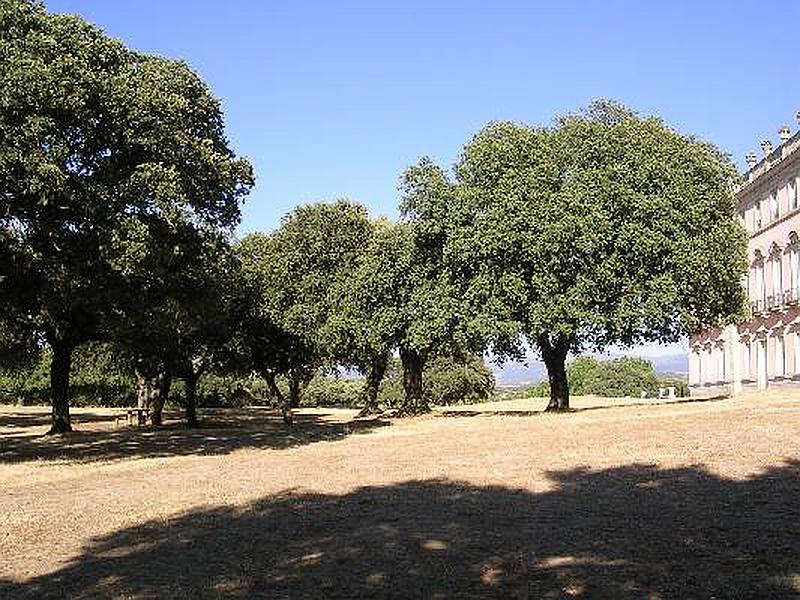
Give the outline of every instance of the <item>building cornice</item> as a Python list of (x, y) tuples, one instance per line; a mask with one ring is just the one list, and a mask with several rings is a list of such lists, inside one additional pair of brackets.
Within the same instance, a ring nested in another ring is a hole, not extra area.
[(800, 131), (798, 131), (743, 174), (740, 184), (734, 189), (737, 199), (749, 194), (756, 186), (779, 177), (781, 172), (789, 165), (790, 159), (800, 156)]

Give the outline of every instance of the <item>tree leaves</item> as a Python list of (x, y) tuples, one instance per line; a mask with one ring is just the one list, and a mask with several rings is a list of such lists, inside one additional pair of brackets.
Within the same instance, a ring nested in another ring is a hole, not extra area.
[(743, 233), (734, 220), (731, 184), (735, 175), (730, 164), (714, 147), (675, 132), (655, 118), (642, 119), (621, 106), (605, 101), (593, 104), (582, 113), (563, 117), (549, 130), (509, 123), (492, 123), (471, 140), (455, 169), (458, 194), (468, 201), (458, 204), (463, 214), (447, 214), (449, 247), (454, 247), (480, 304), (499, 298), (505, 314), (531, 339), (543, 333), (561, 333), (573, 339), (573, 351), (585, 347), (600, 348), (613, 343), (627, 345), (647, 340), (673, 341), (690, 329), (716, 324), (734, 316), (744, 301), (739, 280), (743, 267)]
[(208, 316), (203, 293), (180, 292), (183, 283), (205, 292), (216, 289), (205, 280), (174, 272), (179, 247), (213, 271), (219, 255), (210, 247), (224, 245), (240, 217), (239, 204), (254, 182), (249, 162), (236, 158), (225, 137), (219, 102), (187, 64), (131, 51), (79, 17), (47, 14), (41, 3), (27, 0), (0, 0), (0, 229), (6, 249), (19, 256), (10, 262), (26, 269), (25, 276), (13, 273), (25, 290), (3, 295), (3, 304), (14, 302), (15, 310), (52, 343), (58, 338), (69, 347), (108, 335), (111, 329), (131, 331), (130, 325), (160, 314), (150, 322), (151, 341), (167, 337), (162, 328), (176, 334), (175, 323), (192, 321), (200, 315)]

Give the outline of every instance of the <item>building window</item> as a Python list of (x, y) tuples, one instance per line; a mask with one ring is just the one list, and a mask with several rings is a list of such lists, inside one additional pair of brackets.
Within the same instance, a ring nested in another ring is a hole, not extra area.
[(796, 243), (790, 247), (790, 273), (791, 299), (796, 301), (800, 295), (798, 291), (800, 287), (800, 250)]
[(756, 265), (755, 269), (756, 283), (756, 300), (759, 304), (760, 311), (764, 309), (766, 305), (766, 283), (764, 271), (764, 264), (762, 259)]
[(786, 371), (785, 366), (785, 338), (782, 332), (775, 335), (775, 377), (784, 377)]
[(754, 208), (754, 229), (757, 230), (761, 229), (762, 223), (761, 200), (756, 200)]
[(798, 209), (798, 199), (797, 184), (796, 179), (791, 179), (788, 185), (789, 203), (792, 210)]
[(782, 257), (779, 249), (773, 254), (772, 265), (772, 276), (774, 303), (776, 305), (781, 305), (783, 287), (782, 272), (783, 268)]
[(771, 219), (774, 220), (780, 218), (780, 210), (779, 206), (777, 190), (773, 190), (770, 194), (770, 201)]

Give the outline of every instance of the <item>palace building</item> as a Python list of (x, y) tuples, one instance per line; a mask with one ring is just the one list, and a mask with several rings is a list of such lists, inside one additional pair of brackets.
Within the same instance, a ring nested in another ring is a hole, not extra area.
[(798, 189), (800, 173), (800, 133), (791, 135), (788, 126), (779, 129), (780, 143), (775, 149), (769, 140), (762, 141), (763, 158), (759, 161), (752, 151), (747, 157), (748, 169), (735, 193), (739, 217), (748, 234), (748, 272), (746, 281), (750, 317), (744, 323), (708, 331), (690, 338), (689, 383), (692, 396), (705, 397), (740, 393), (746, 390), (764, 389), (800, 383), (800, 210), (798, 202)]

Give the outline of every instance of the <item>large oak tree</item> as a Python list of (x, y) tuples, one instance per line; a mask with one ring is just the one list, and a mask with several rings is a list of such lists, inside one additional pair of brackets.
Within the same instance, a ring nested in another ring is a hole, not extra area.
[(733, 320), (743, 309), (744, 292), (739, 279), (745, 270), (745, 233), (736, 220), (732, 189), (737, 175), (729, 160), (712, 145), (675, 131), (655, 117), (641, 118), (618, 104), (597, 101), (582, 112), (561, 118), (551, 127), (536, 128), (507, 122), (489, 124), (466, 146), (455, 169), (456, 201), (442, 197), (440, 223), (447, 239), (445, 257), (467, 281), (473, 309), (494, 323), (496, 350), (501, 353), (516, 350), (509, 332), (516, 328), (541, 355), (547, 367), (551, 394), (548, 409), (561, 410), (570, 406), (565, 364), (567, 354), (646, 342), (675, 342), (688, 332)]
[(252, 183), (251, 165), (234, 156), (224, 135), (221, 106), (198, 76), (184, 63), (131, 51), (77, 16), (47, 14), (41, 3), (31, 0), (0, 0), (0, 225), (5, 251), (17, 257), (10, 263), (26, 271), (0, 274), (24, 282), (27, 292), (3, 298), (4, 303), (25, 299), (19, 309), (43, 336), (53, 351), (51, 374), (54, 432), (70, 431), (68, 392), (71, 355), (78, 344), (100, 337), (107, 317), (138, 301), (127, 272), (152, 248), (175, 248), (172, 234), (184, 224), (201, 229), (229, 229), (239, 221), (239, 202)]
[(302, 388), (320, 367), (333, 366), (347, 361), (335, 319), (338, 303), (336, 290), (341, 290), (351, 276), (360, 256), (370, 241), (373, 227), (365, 207), (352, 202), (341, 200), (331, 203), (322, 202), (300, 206), (285, 217), (280, 227), (270, 235), (254, 234), (248, 236), (236, 247), (246, 285), (256, 299), (253, 316), (262, 323), (252, 329), (255, 335), (246, 335), (251, 355), (264, 361), (254, 367), (265, 376), (274, 394), (282, 401), (282, 394), (274, 383), (276, 375), (284, 375), (289, 381), (288, 407), (295, 408), (299, 405)]
[(369, 243), (357, 257), (351, 273), (339, 280), (332, 290), (333, 304), (327, 330), (339, 361), (355, 368), (364, 376), (363, 406), (360, 416), (379, 413), (378, 398), (379, 388), (388, 368), (392, 354), (402, 339), (407, 318), (404, 303), (407, 295), (409, 263), (411, 247), (407, 229), (403, 224), (394, 224), (384, 219), (376, 220)]
[(397, 344), (403, 368), (404, 402), (398, 413), (412, 415), (431, 410), (424, 392), (424, 371), (429, 361), (436, 356), (479, 352), (485, 344), (490, 330), (495, 324), (484, 317), (484, 312), (475, 310), (470, 305), (469, 280), (461, 268), (463, 257), (453, 257), (451, 250), (451, 233), (465, 216), (456, 209), (460, 201), (460, 188), (449, 180), (445, 172), (428, 159), (406, 169), (401, 179), (401, 223), (397, 225), (395, 258), (390, 268), (397, 282), (392, 306), (398, 312), (399, 326)]

